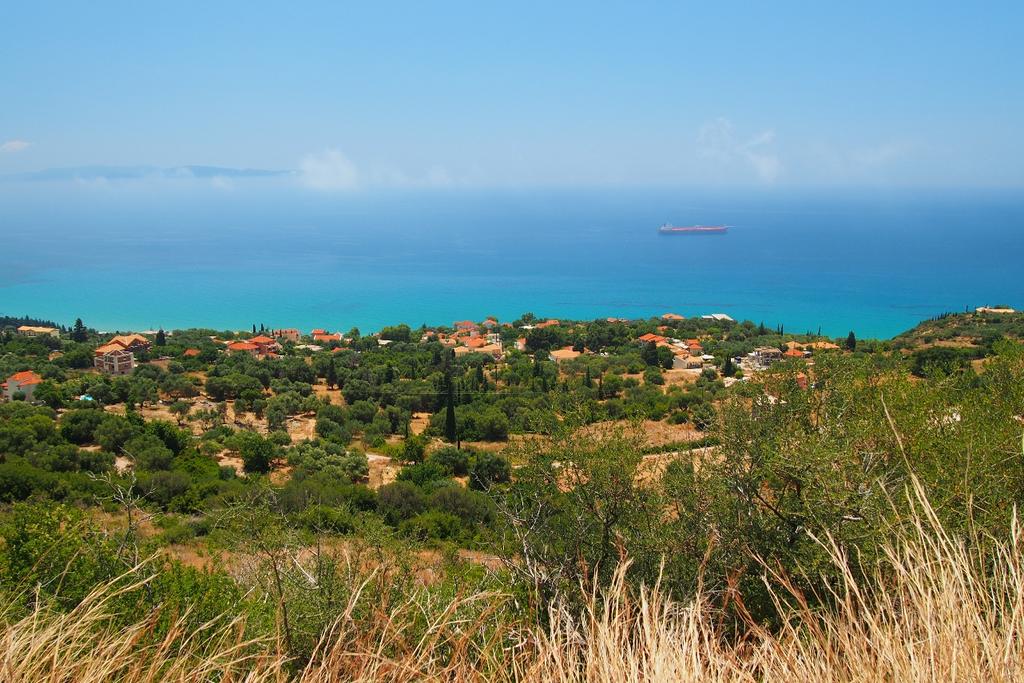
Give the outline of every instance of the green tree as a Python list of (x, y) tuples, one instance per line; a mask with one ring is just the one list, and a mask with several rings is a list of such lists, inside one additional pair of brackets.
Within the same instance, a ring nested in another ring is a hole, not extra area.
[(122, 450), (127, 455), (133, 459), (136, 469), (146, 471), (157, 471), (170, 469), (173, 462), (174, 454), (159, 437), (151, 434), (142, 434), (131, 439), (125, 443)]
[(855, 335), (853, 331), (850, 331), (846, 339), (845, 346), (849, 351), (855, 351), (857, 344), (857, 340)]
[(621, 430), (594, 438), (568, 426), (555, 433), (542, 453), (531, 447), (528, 455), (520, 453), (527, 465), (517, 470), (516, 479), (506, 488), (492, 493), (502, 520), (500, 545), (521, 559), (514, 571), (519, 578), (538, 591), (542, 603), (583, 581), (609, 582), (621, 551), (629, 554), (633, 564), (630, 575), (651, 583), (657, 580), (668, 537), (651, 520), (662, 517), (665, 509), (652, 489), (639, 483), (638, 469), (643, 457), (643, 433)]
[(123, 446), (138, 433), (137, 427), (124, 417), (110, 414), (105, 416), (94, 432), (94, 439), (103, 449), (111, 453), (119, 454)]
[(63, 437), (69, 442), (80, 445), (94, 442), (94, 433), (106, 415), (103, 411), (96, 408), (85, 408), (69, 411), (62, 417), (60, 430)]
[(77, 318), (72, 329), (71, 336), (72, 341), (79, 342), (79, 343), (87, 341), (88, 337), (88, 332), (81, 318)]
[(445, 402), (446, 407), (444, 428), (445, 438), (449, 443), (455, 443), (457, 440), (457, 430), (455, 406), (455, 395), (454, 383), (450, 367), (446, 366), (445, 387)]
[(254, 432), (241, 432), (239, 436), (239, 451), (245, 470), (249, 472), (265, 473), (270, 471), (271, 465), (277, 454), (277, 449), (271, 441)]
[(423, 435), (414, 435), (409, 436), (403, 441), (402, 458), (406, 463), (420, 463), (424, 460), (424, 455), (427, 443), (427, 438)]
[(175, 417), (179, 425), (186, 419), (191, 409), (191, 405), (185, 401), (177, 400), (170, 405), (168, 409)]
[(641, 358), (647, 366), (657, 366), (660, 364), (658, 348), (654, 342), (645, 342), (641, 348)]
[(158, 330), (158, 331), (155, 337), (155, 345), (161, 347), (166, 345), (166, 334), (162, 328)]

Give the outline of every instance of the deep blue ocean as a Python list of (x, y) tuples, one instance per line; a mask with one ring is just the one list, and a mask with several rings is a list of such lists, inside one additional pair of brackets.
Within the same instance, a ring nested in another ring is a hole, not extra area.
[[(156, 184), (4, 183), (0, 190), (0, 314), (27, 314), (68, 324), (78, 317), (100, 330), (196, 327), (241, 328), (252, 326), (374, 330), (396, 322), (437, 324), (492, 315), (509, 321), (526, 311), (557, 318), (640, 317), (674, 312), (689, 316), (718, 312), (798, 332), (887, 337), (939, 313), (987, 304), (1024, 305), (1024, 192), (846, 192), (625, 190), (431, 191), (323, 195), (296, 187), (255, 181), (220, 189), (187, 181)], [(714, 236), (660, 236), (656, 228), (664, 223), (731, 224), (729, 234)]]

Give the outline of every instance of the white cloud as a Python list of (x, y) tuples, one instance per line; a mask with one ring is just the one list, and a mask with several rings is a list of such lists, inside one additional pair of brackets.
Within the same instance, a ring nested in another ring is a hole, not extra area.
[(357, 164), (338, 150), (333, 148), (304, 156), (299, 165), (299, 179), (304, 185), (316, 189), (330, 191), (347, 191), (370, 188), (445, 188), (460, 184), (443, 166), (433, 165), (421, 172), (409, 172), (402, 168), (386, 164), (373, 164), (369, 165)]
[(300, 166), (302, 182), (311, 188), (323, 190), (351, 190), (357, 188), (359, 184), (359, 175), (358, 170), (354, 163), (336, 149), (328, 149), (318, 153), (306, 155), (302, 160)]
[(732, 122), (722, 116), (701, 127), (698, 136), (698, 150), (702, 157), (714, 160), (725, 166), (743, 164), (750, 168), (762, 182), (770, 182), (776, 181), (783, 169), (781, 161), (772, 148), (775, 140), (775, 131), (767, 130), (745, 140), (738, 138)]
[(0, 146), (0, 151), (7, 153), (16, 153), (24, 150), (31, 146), (31, 143), (27, 141), (17, 139), (14, 139), (3, 142)]

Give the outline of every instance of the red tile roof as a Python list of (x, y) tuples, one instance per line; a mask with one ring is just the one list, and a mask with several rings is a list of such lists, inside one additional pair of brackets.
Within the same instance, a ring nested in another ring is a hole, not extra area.
[(95, 349), (94, 355), (101, 356), (107, 355), (111, 353), (126, 352), (126, 347), (119, 343), (112, 342), (100, 346)]
[(15, 374), (8, 378), (7, 383), (13, 382), (21, 386), (26, 386), (39, 384), (43, 381), (42, 377), (32, 371), (22, 371)]
[(248, 351), (257, 350), (259, 347), (255, 344), (249, 342), (243, 341), (238, 341), (230, 343), (227, 347), (228, 349), (234, 351)]
[(147, 346), (147, 348), (151, 344), (150, 340), (143, 336), (138, 334), (132, 334), (128, 335), (118, 335), (112, 338), (107, 344), (117, 344), (125, 348), (138, 345)]

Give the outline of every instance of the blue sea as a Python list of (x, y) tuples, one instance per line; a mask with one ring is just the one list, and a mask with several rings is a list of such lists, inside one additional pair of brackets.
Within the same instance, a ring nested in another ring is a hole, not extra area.
[[(252, 326), (374, 330), (388, 324), (449, 324), (455, 319), (514, 318), (525, 312), (560, 318), (645, 317), (670, 312), (691, 316), (719, 312), (796, 332), (816, 331), (839, 337), (853, 329), (859, 337), (890, 337), (936, 314), (988, 304), (1024, 305), (1024, 192), (915, 192), (608, 190), (403, 191), (324, 194), (281, 182), (245, 181), (224, 187), (183, 180), (152, 183), (131, 181), (103, 183), (6, 182), (0, 188), (0, 314), (37, 316), (68, 324), (78, 317), (100, 330), (202, 327), (237, 329)], [(656, 228), (663, 223), (731, 225), (726, 235), (660, 236)]]

